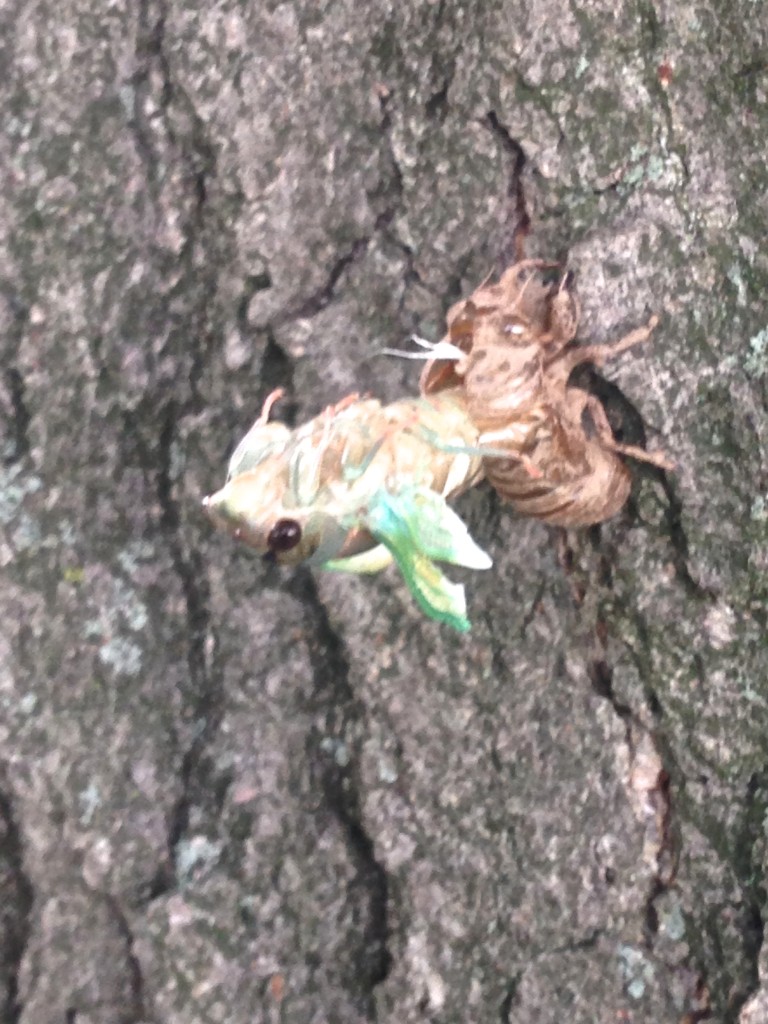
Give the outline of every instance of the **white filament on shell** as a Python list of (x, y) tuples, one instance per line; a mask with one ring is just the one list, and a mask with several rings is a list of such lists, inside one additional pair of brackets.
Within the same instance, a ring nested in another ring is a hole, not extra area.
[(412, 352), (389, 348), (382, 349), (381, 354), (416, 360), (442, 359), (456, 361), (464, 358), (465, 354), (462, 350), (449, 342), (443, 341), (435, 343), (414, 334), (408, 339), (427, 351), (419, 352)]

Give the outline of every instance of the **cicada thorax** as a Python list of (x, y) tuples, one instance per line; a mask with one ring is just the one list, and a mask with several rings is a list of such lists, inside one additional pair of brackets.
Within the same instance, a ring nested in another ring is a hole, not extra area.
[[(423, 392), (429, 394), (457, 384), (463, 393), (468, 413), (480, 432), (482, 444), (497, 451), (508, 451), (512, 465), (519, 465), (522, 456), (534, 448), (537, 433), (548, 417), (546, 377), (547, 367), (564, 343), (558, 332), (566, 307), (567, 293), (543, 279), (542, 270), (552, 267), (539, 261), (526, 261), (508, 269), (497, 284), (480, 286), (470, 298), (453, 306), (449, 312), (447, 340), (466, 355), (459, 360), (435, 360), (427, 366), (421, 382)], [(495, 456), (484, 459), (484, 467), (492, 482), (498, 469), (507, 462)]]
[(462, 377), (465, 396), (470, 414), (481, 431), (500, 430), (510, 421), (524, 417), (542, 400), (544, 393), (544, 351), (540, 342), (528, 323), (515, 315), (498, 314), (481, 321), (475, 333), (471, 350), (457, 368)]
[[(482, 284), (468, 299), (457, 302), (449, 310), (447, 317), (447, 332), (444, 339), (468, 355), (477, 349), (479, 332), (483, 332), (485, 338), (494, 333), (505, 342), (517, 342), (511, 332), (513, 323), (523, 324), (532, 337), (543, 339), (550, 337), (553, 317), (552, 301), (557, 289), (543, 280), (541, 273), (556, 265), (537, 260), (525, 260), (509, 268), (496, 284)], [(449, 360), (438, 359), (428, 362), (422, 374), (420, 384), (423, 395), (464, 384), (464, 368)]]

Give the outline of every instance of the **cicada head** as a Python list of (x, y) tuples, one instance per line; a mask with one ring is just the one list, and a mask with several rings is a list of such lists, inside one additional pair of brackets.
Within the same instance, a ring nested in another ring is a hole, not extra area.
[[(536, 376), (552, 342), (555, 352), (573, 338), (578, 317), (578, 307), (569, 289), (546, 278), (556, 265), (538, 260), (524, 260), (510, 267), (495, 284), (483, 283), (469, 298), (453, 305), (447, 315), (448, 332), (445, 339), (466, 354), (466, 360), (435, 359), (426, 364), (420, 383), (422, 394), (432, 394), (448, 388), (467, 386), (469, 373), (476, 370), (473, 390), (478, 392), (481, 405), (487, 401), (489, 384), (499, 393), (514, 393), (510, 404), (517, 406), (528, 401), (530, 377)], [(498, 357), (492, 367), (488, 352), (497, 349)]]
[(356, 528), (356, 524), (339, 519), (314, 507), (286, 506), (283, 501), (286, 489), (283, 466), (275, 459), (255, 469), (241, 474), (229, 480), (221, 490), (203, 500), (203, 508), (215, 526), (274, 562), (284, 565), (295, 565), (305, 561), (318, 565), (332, 559), (350, 556), (373, 545), (374, 541), (367, 531)]

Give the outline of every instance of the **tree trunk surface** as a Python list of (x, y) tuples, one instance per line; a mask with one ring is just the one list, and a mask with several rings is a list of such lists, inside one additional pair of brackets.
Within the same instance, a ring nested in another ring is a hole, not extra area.
[[(768, 14), (762, 4), (414, 0), (368, 4), (344, 0), (138, 0), (7, 0), (0, 12), (3, 189), (0, 195), (3, 459), (0, 468), (0, 1013), (9, 1024), (676, 1024), (768, 1022), (768, 963), (764, 938), (768, 765), (767, 525), (768, 221)], [(389, 400), (417, 391), (414, 364), (379, 357), (413, 332), (439, 339), (448, 306), (512, 261), (516, 229), (528, 216), (528, 254), (569, 262), (583, 306), (580, 340), (604, 343), (660, 314), (654, 338), (601, 371), (608, 383), (593, 382), (634, 439), (642, 432), (677, 463), (672, 474), (635, 466), (633, 496), (621, 515), (598, 529), (564, 532), (513, 515), (485, 485), (462, 498), (458, 509), (496, 564), (488, 573), (453, 573), (466, 583), (472, 631), (464, 637), (423, 617), (395, 572), (367, 578), (271, 568), (206, 523), (199, 500), (222, 484), (228, 455), (275, 386), (288, 392), (276, 415), (297, 424), (354, 390)]]

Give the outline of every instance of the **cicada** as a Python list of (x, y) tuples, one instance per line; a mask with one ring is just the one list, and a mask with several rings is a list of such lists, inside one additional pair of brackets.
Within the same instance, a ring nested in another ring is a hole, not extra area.
[(421, 608), (430, 616), (462, 630), (469, 629), (463, 586), (449, 582), (436, 563), (446, 562), (478, 569), (490, 568), (492, 559), (471, 539), (465, 524), (446, 502), (481, 479), (483, 451), (478, 445), (478, 431), (467, 413), (461, 389), (445, 389), (435, 396), (407, 398), (386, 406), (374, 399), (351, 396), (295, 430), (269, 420), (269, 411), (278, 394), (270, 396), (261, 415), (233, 453), (225, 486), (203, 502), (214, 523), (262, 554), (284, 566), (303, 562), (323, 568), (365, 573), (377, 572), (394, 559)]
[(668, 468), (665, 457), (616, 442), (599, 400), (568, 383), (573, 369), (582, 362), (601, 363), (649, 337), (657, 318), (610, 346), (574, 346), (580, 311), (568, 274), (552, 280), (554, 265), (530, 259), (511, 266), (496, 284), (484, 285), (449, 311), (447, 335), (436, 344), (416, 338), (421, 352), (385, 352), (428, 360), (421, 378), (420, 396), (383, 406), (374, 399), (351, 396), (296, 430), (268, 420), (274, 395), (231, 458), (226, 486), (204, 502), (215, 524), (280, 564), (307, 563), (325, 568), (374, 573), (394, 559), (421, 608), (430, 616), (464, 631), (469, 628), (463, 587), (447, 580), (436, 563), (446, 562), (478, 569), (491, 567), (491, 558), (478, 547), (448, 502), (484, 477), (519, 513), (564, 526), (583, 526), (607, 519), (623, 507), (632, 481), (622, 456), (628, 455)]

